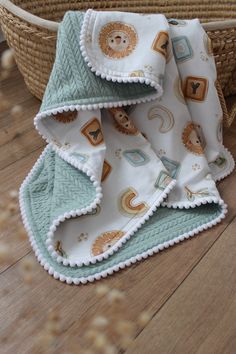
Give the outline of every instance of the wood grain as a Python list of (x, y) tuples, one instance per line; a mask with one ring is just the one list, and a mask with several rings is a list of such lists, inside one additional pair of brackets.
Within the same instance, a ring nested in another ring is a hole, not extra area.
[[(4, 112), (0, 113), (0, 146), (1, 150), (0, 159), (0, 170), (1, 170), (39, 148), (45, 145), (44, 142), (36, 131), (33, 124), (33, 119), (39, 108), (40, 102), (31, 95), (23, 83), (21, 75), (15, 67), (11, 72), (11, 76), (1, 82), (1, 91), (9, 103), (9, 108)], [(19, 119), (14, 119), (11, 115), (11, 108), (15, 105), (20, 105), (23, 111)]]
[(229, 353), (234, 354), (236, 349), (236, 276), (236, 239), (235, 235), (236, 221), (235, 217), (233, 222), (229, 225), (221, 236), (205, 256), (198, 264), (196, 268), (190, 273), (185, 281), (152, 319), (152, 320), (135, 341), (132, 349), (128, 350), (126, 354), (143, 354), (143, 344), (145, 341), (145, 349), (147, 353), (182, 353), (213, 354)]
[[(152, 319), (141, 333), (136, 333), (134, 347), (126, 353), (158, 354), (175, 353), (187, 354), (234, 353), (235, 341), (233, 334), (235, 314), (235, 281), (232, 276), (235, 269), (235, 247), (234, 234), (236, 211), (235, 195), (236, 189), (236, 171), (218, 185), (223, 198), (229, 206), (229, 212), (221, 224), (195, 237), (116, 274), (101, 281), (103, 284), (124, 290), (127, 294), (127, 306), (130, 319), (135, 319), (140, 312), (147, 308), (152, 314)], [(66, 285), (55, 280), (36, 263), (34, 271), (35, 279), (31, 285), (24, 284), (20, 271), (20, 266), (32, 253), (29, 241), (16, 238), (19, 215), (14, 215), (9, 226), (0, 232), (0, 240), (7, 240), (11, 248), (12, 256), (11, 263), (0, 265), (0, 353), (6, 354), (19, 353), (36, 354), (38, 350), (36, 340), (45, 323), (49, 309), (56, 307), (60, 309), (63, 331), (57, 344), (56, 353), (62, 353), (73, 337), (78, 337), (85, 329), (84, 319), (92, 316), (105, 313), (108, 306), (105, 301), (99, 301), (94, 295), (96, 283), (78, 287)], [(9, 110), (0, 115), (0, 194), (6, 194), (12, 189), (18, 188), (40, 154), (45, 144), (34, 129), (33, 118), (40, 104), (27, 90), (19, 72), (15, 68), (9, 78), (1, 83), (1, 90), (10, 101), (22, 106), (23, 114), (20, 120), (12, 122)], [(225, 133), (226, 146), (236, 155), (236, 124)]]

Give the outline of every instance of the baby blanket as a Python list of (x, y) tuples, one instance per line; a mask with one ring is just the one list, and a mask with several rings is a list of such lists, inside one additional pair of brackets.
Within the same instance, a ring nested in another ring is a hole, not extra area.
[(220, 222), (226, 213), (226, 206), (220, 196), (215, 183), (229, 174), (234, 166), (234, 161), (222, 141), (222, 111), (218, 97), (216, 71), (210, 40), (197, 19), (191, 20), (166, 19), (162, 14), (140, 14), (116, 12), (100, 12), (89, 10), (85, 13), (68, 11), (59, 27), (56, 57), (40, 110), (35, 119), (35, 127), (48, 143), (48, 145), (23, 183), (20, 190), (20, 203), (23, 220), (33, 248), (40, 263), (54, 278), (71, 283), (77, 284), (102, 278), (194, 235)]

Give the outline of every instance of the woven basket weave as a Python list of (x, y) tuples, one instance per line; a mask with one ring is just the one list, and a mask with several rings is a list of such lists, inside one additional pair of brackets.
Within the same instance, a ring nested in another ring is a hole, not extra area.
[(231, 111), (227, 114), (224, 97), (232, 94), (236, 94), (236, 19), (236, 0), (220, 0), (213, 2), (206, 0), (131, 0), (87, 1), (49, 0), (0, 0), (0, 18), (1, 26), (10, 47), (14, 48), (16, 61), (19, 68), (29, 89), (37, 98), (42, 99), (43, 94), (51, 71), (54, 60), (58, 23), (63, 17), (64, 13), (68, 10), (84, 10), (91, 8), (102, 10), (106, 9), (147, 13), (163, 13), (169, 18), (183, 18), (188, 19), (195, 18), (199, 18), (212, 41), (213, 50), (216, 62), (219, 84), (218, 91), (224, 113), (224, 120), (226, 125), (229, 126), (236, 115), (236, 103), (232, 106)]

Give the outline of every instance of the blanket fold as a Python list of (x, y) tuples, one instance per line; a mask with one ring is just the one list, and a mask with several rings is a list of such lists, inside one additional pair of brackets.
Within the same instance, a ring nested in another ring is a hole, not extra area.
[(56, 56), (54, 65), (39, 112), (35, 118), (35, 127), (49, 144), (22, 185), (20, 193), (20, 201), (23, 219), (30, 236), (32, 245), (41, 264), (57, 279), (77, 284), (98, 279), (168, 247), (220, 222), (226, 213), (226, 207), (214, 183), (229, 174), (234, 166), (233, 157), (223, 145), (222, 136), (222, 111), (216, 88), (216, 69), (209, 39), (197, 19), (193, 20), (168, 20), (161, 14), (147, 15), (117, 12), (100, 12), (89, 10), (85, 13), (68, 11), (59, 27)]

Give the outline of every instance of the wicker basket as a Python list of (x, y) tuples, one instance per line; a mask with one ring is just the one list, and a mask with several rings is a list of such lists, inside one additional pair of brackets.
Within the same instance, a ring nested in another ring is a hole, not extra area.
[(43, 95), (54, 60), (58, 23), (63, 17), (64, 13), (68, 10), (84, 10), (91, 8), (103, 10), (103, 9), (149, 13), (162, 13), (171, 18), (199, 18), (212, 41), (213, 49), (217, 66), (218, 78), (222, 91), (219, 89), (222, 104), (225, 115), (225, 122), (229, 127), (236, 113), (236, 102), (228, 116), (223, 95), (228, 96), (236, 93), (236, 18), (236, 0), (220, 0), (213, 2), (206, 0), (127, 0), (92, 1), (44, 0), (0, 0), (0, 19), (1, 25), (9, 46), (14, 49), (16, 61), (19, 68), (30, 91), (41, 100)]

